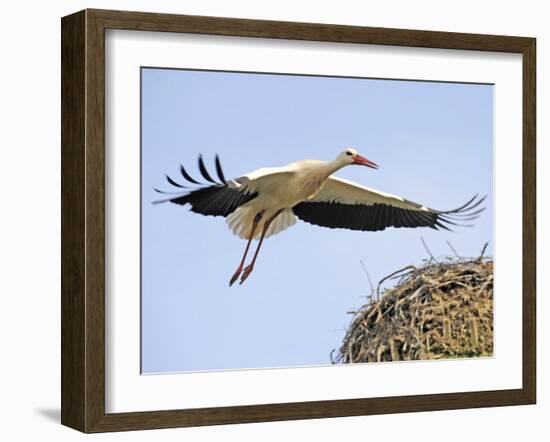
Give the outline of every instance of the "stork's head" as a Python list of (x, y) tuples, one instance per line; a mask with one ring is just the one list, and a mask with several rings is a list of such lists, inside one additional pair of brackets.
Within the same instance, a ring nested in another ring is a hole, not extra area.
[(348, 148), (341, 152), (336, 160), (344, 165), (361, 165), (369, 167), (374, 169), (378, 169), (378, 165), (364, 157), (359, 154), (354, 148)]

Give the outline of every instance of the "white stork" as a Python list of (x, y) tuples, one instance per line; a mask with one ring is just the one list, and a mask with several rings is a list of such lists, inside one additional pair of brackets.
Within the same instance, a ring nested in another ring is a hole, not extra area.
[[(376, 169), (377, 165), (361, 155), (354, 149), (348, 148), (331, 161), (305, 160), (294, 162), (284, 167), (262, 168), (232, 180), (225, 180), (218, 155), (214, 161), (219, 182), (215, 181), (208, 172), (200, 155), (198, 161), (199, 171), (209, 184), (196, 188), (190, 188), (175, 181), (167, 175), (166, 179), (172, 185), (182, 190), (174, 196), (154, 203), (171, 202), (182, 206), (189, 203), (191, 211), (204, 215), (225, 217), (228, 225), (235, 235), (247, 240), (245, 251), (238, 267), (230, 280), (230, 286), (241, 276), (240, 285), (246, 280), (253, 269), (264, 238), (274, 235), (295, 224), (298, 218), (306, 222), (323, 227), (368, 231), (379, 231), (389, 227), (426, 227), (449, 230), (448, 225), (464, 225), (459, 222), (475, 219), (485, 208), (479, 207), (485, 198), (473, 197), (465, 204), (453, 210), (444, 211), (434, 210), (401, 197), (371, 189), (333, 175), (337, 170), (350, 165), (361, 165)], [(252, 239), (258, 239), (259, 243), (250, 264), (244, 267)], [(187, 181), (195, 185), (202, 185), (187, 173), (184, 167), (180, 165), (180, 172)], [(154, 188), (158, 193), (169, 193)]]

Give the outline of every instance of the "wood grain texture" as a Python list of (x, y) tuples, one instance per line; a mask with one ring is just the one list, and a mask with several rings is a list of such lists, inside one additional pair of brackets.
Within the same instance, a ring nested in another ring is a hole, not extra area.
[(523, 37), (475, 34), (414, 30), (308, 23), (198, 16), (105, 10), (87, 10), (94, 18), (101, 21), (106, 29), (122, 29), (167, 32), (179, 32), (203, 34), (283, 39), (384, 45), (485, 51), (515, 52), (521, 53), (530, 39)]
[(94, 14), (86, 10), (86, 95), (86, 150), (85, 154), (86, 166), (85, 194), (86, 198), (86, 296), (86, 338), (87, 352), (86, 369), (86, 432), (92, 431), (105, 415), (105, 90), (104, 77), (105, 67), (104, 28), (101, 21), (94, 19)]
[(85, 12), (79, 12), (63, 19), (62, 32), (61, 100), (62, 104), (62, 125), (61, 136), (62, 146), (61, 169), (62, 173), (61, 182), (62, 197), (61, 202), (62, 259), (61, 272), (62, 281), (61, 312), (62, 327), (61, 340), (62, 359), (61, 364), (62, 385), (61, 412), (61, 423), (82, 430), (85, 426), (85, 351), (85, 248), (84, 243), (85, 233), (84, 218), (85, 214), (84, 181), (85, 166), (84, 155), (85, 133), (85, 66), (83, 49), (85, 38)]
[(530, 39), (523, 52), (523, 313), (523, 388), (531, 403), (536, 403), (536, 39)]
[[(536, 228), (535, 185), (535, 40), (531, 38), (345, 26), (115, 11), (85, 10), (62, 19), (62, 423), (84, 432), (114, 431), (314, 418), (526, 404), (534, 403), (536, 398), (535, 311)], [(106, 29), (119, 29), (303, 40), (521, 53), (523, 57), (523, 236), (523, 385), (522, 389), (344, 400), (111, 414), (105, 414), (105, 136), (104, 33)]]

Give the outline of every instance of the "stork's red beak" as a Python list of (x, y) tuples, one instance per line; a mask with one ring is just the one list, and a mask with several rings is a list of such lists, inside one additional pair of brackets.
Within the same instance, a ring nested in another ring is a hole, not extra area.
[(358, 154), (356, 154), (353, 158), (353, 163), (351, 164), (363, 165), (374, 169), (378, 169), (378, 165), (377, 164)]

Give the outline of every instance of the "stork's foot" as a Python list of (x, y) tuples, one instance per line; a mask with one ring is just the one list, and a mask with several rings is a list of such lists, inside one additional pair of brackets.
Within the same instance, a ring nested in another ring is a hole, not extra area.
[(230, 287), (234, 284), (241, 274), (242, 270), (242, 266), (240, 266), (235, 272), (231, 278), (229, 284)]
[(241, 278), (239, 284), (243, 284), (253, 270), (253, 266), (252, 265), (248, 265), (250, 266), (245, 267), (242, 273)]

